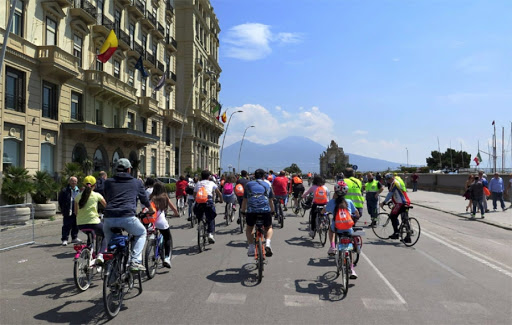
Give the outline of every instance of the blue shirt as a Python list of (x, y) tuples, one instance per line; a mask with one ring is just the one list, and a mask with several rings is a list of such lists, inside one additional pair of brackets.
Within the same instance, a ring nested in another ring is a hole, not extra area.
[[(335, 199), (331, 199), (327, 204), (325, 208), (326, 211), (330, 213), (334, 214), (334, 213), (336, 206), (336, 201)], [(352, 200), (348, 199), (345, 199), (346, 203), (347, 201), (347, 206), (349, 211), (351, 215), (355, 215), (356, 208)]]
[[(272, 190), (269, 184), (263, 180), (259, 179), (257, 180), (251, 181), (246, 184), (244, 190), (244, 198), (247, 199), (247, 213), (265, 213), (270, 212), (269, 200), (274, 197)], [(267, 196), (264, 196), (266, 192)]]
[(504, 183), (502, 178), (500, 177), (497, 179), (493, 177), (490, 181), (489, 184), (489, 188), (490, 192), (496, 192), (500, 193), (504, 191)]

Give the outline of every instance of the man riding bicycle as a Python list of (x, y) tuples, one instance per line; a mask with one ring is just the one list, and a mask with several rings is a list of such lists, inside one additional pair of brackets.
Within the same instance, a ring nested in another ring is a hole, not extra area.
[(131, 176), (132, 165), (127, 158), (122, 158), (117, 161), (116, 174), (113, 178), (106, 179), (104, 188), (107, 205), (104, 211), (104, 225), (103, 230), (106, 242), (109, 243), (112, 236), (111, 228), (116, 227), (120, 227), (124, 229), (135, 237), (132, 249), (130, 271), (144, 271), (145, 267), (142, 264), (142, 253), (146, 239), (146, 229), (136, 216), (137, 199), (147, 208), (149, 213), (154, 213), (147, 195), (141, 182)]
[[(275, 178), (272, 184), (272, 188), (274, 193), (275, 199), (278, 200), (282, 199), (284, 203), (283, 211), (287, 211), (287, 209), (286, 204), (287, 206), (288, 193), (287, 189), (288, 181), (287, 177), (285, 175), (285, 171), (280, 171), (279, 175)], [(276, 219), (277, 217), (277, 212), (276, 214)]]
[(313, 184), (302, 196), (303, 199), (305, 199), (309, 193), (314, 193), (312, 207), (310, 211), (310, 228), (309, 235), (313, 238), (315, 234), (316, 228), (316, 220), (317, 206), (320, 206), (328, 204), (330, 193), (327, 187), (324, 185), (325, 183), (324, 179), (320, 175), (315, 175), (313, 179)]
[[(399, 224), (398, 217), (401, 213), (406, 211), (410, 204), (410, 201), (407, 194), (403, 188), (401, 184), (391, 173), (388, 173), (384, 176), (386, 181), (389, 186), (389, 192), (384, 201), (379, 204), (381, 208), (391, 199), (395, 205), (393, 209), (390, 213), (390, 217), (394, 231), (393, 235), (389, 236), (389, 239), (399, 239)], [(411, 242), (409, 235), (403, 240), (407, 243)]]
[(302, 195), (303, 192), (304, 194), (305, 189), (303, 183), (303, 181), (298, 174), (294, 173), (292, 177), (290, 185), (290, 189), (289, 192), (293, 193), (293, 204), (294, 208), (298, 208), (298, 197)]
[(215, 243), (215, 239), (213, 235), (215, 231), (215, 218), (217, 215), (213, 198), (213, 194), (216, 193), (222, 205), (223, 202), (222, 195), (216, 183), (209, 180), (211, 175), (210, 170), (203, 170), (201, 173), (201, 180), (195, 186), (194, 191), (195, 205), (194, 212), (199, 221), (204, 215), (206, 218), (205, 222), (207, 223), (208, 239), (209, 243), (213, 244)]
[[(189, 183), (187, 179), (186, 179), (183, 175), (179, 177), (179, 181), (176, 184), (176, 195), (175, 193), (176, 199), (176, 206), (179, 208), (184, 209), (185, 203), (185, 198), (187, 197), (186, 188), (187, 188)], [(182, 203), (180, 206), (180, 199), (182, 199)]]

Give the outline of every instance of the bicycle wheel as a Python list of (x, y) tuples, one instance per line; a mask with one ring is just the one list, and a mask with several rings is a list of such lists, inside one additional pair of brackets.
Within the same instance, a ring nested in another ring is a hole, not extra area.
[(198, 223), (198, 238), (197, 236), (198, 242), (198, 246), (199, 252), (201, 252), (205, 250), (206, 242), (206, 236), (207, 236), (205, 228), (205, 221), (203, 220), (199, 220)]
[(245, 223), (245, 215), (244, 215), (240, 213), (239, 215), (240, 221), (240, 232), (243, 233), (244, 233)]
[(342, 279), (343, 291), (345, 295), (346, 295), (348, 291), (348, 287), (350, 275), (351, 271), (350, 273), (351, 266), (350, 257), (345, 257), (343, 258), (342, 273)]
[[(337, 248), (336, 247), (335, 255), (336, 271), (337, 277), (339, 277), (341, 269), (341, 254), (342, 252)], [(337, 246), (339, 245), (338, 243)]]
[(409, 222), (403, 223), (400, 227), (400, 238), (402, 242), (403, 242), (405, 246), (410, 247), (416, 244), (416, 243), (419, 239), (421, 230), (419, 222), (414, 218), (409, 216), (408, 221)]
[(389, 216), (389, 214), (382, 212), (383, 213), (379, 213), (375, 219), (376, 224), (375, 225), (372, 229), (374, 233), (378, 238), (383, 239), (388, 239), (394, 232), (391, 220)]
[(262, 282), (264, 264), (263, 247), (261, 237), (258, 238), (257, 250), (258, 260), (257, 258), (258, 277), (258, 282)]
[(284, 226), (284, 215), (282, 209), (281, 205), (280, 207), (279, 205), (279, 214), (278, 219), (280, 226), (281, 230)]
[(116, 316), (119, 312), (121, 308), (123, 299), (123, 291), (121, 281), (121, 273), (120, 262), (117, 258), (107, 264), (103, 284), (103, 299), (105, 310), (109, 317), (112, 318)]
[(146, 268), (146, 274), (148, 278), (149, 279), (151, 279), (155, 276), (158, 265), (158, 263), (156, 239), (152, 239), (147, 242), (144, 257), (144, 265)]
[(92, 270), (89, 265), (91, 261), (91, 252), (88, 248), (84, 248), (81, 252), (78, 258), (75, 259), (74, 264), (74, 282), (76, 286), (79, 291), (86, 291), (90, 287), (92, 275)]
[(328, 226), (324, 218), (326, 217), (322, 217), (317, 219), (321, 220), (317, 223), (317, 231), (319, 234), (319, 239), (322, 246), (323, 247), (325, 246), (327, 239)]
[(226, 226), (228, 226), (230, 221), (231, 208), (232, 210), (231, 204), (226, 204), (225, 210), (225, 214)]

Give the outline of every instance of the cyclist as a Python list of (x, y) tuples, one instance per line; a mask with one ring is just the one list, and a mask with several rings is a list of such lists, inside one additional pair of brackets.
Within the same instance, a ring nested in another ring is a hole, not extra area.
[(245, 185), (249, 182), (247, 170), (242, 170), (241, 172), (241, 176), (237, 181), (235, 187), (235, 192), (240, 207), (239, 212), (239, 216), (237, 220), (237, 224), (240, 224), (240, 217), (242, 202), (243, 202), (244, 192)]
[(308, 179), (308, 186), (311, 186), (312, 178), (312, 173), (310, 172), (309, 171), (307, 175)]
[(272, 227), (272, 215), (274, 212), (273, 198), (274, 196), (271, 187), (264, 181), (265, 171), (262, 169), (257, 169), (254, 174), (255, 180), (248, 182), (245, 187), (244, 192), (244, 198), (241, 209), (246, 215), (247, 228), (246, 229), (246, 235), (248, 242), (248, 256), (254, 256), (255, 252), (255, 246), (252, 235), (253, 229), (256, 223), (256, 216), (260, 214), (264, 214), (263, 225), (266, 230), (266, 246), (265, 248), (266, 256), (272, 256), (273, 252), (271, 246), (271, 240), (273, 232)]
[(107, 247), (107, 242), (104, 237), (103, 224), (101, 220), (97, 208), (99, 202), (103, 207), (107, 206), (105, 200), (101, 194), (95, 191), (97, 181), (95, 177), (91, 175), (84, 177), (83, 183), (85, 187), (84, 190), (75, 197), (75, 211), (77, 211), (77, 223), (78, 229), (93, 229), (96, 235), (102, 237), (102, 240), (99, 251), (97, 256), (96, 263), (100, 265), (104, 263), (103, 256), (103, 252), (105, 252)]
[(291, 180), (289, 192), (293, 193), (293, 203), (294, 208), (298, 208), (298, 197), (302, 195), (304, 193), (305, 189), (303, 184), (303, 180), (301, 179), (299, 174), (295, 173), (294, 173)]
[(366, 198), (367, 206), (368, 211), (371, 217), (371, 223), (370, 227), (374, 227), (376, 223), (375, 219), (377, 215), (378, 201), (379, 195), (385, 188), (376, 180), (371, 172), (367, 174), (367, 181), (365, 185)]
[(400, 184), (404, 191), (407, 192), (406, 186), (404, 180), (398, 175), (399, 174), (395, 172), (394, 174), (394, 178), (399, 181)]
[(235, 177), (232, 175), (228, 175), (226, 178), (224, 185), (222, 189), (222, 193), (223, 199), (226, 204), (230, 204), (229, 203), (233, 204), (233, 210), (236, 211), (236, 203), (237, 201), (236, 196), (234, 192), (235, 182)]
[[(284, 211), (288, 211), (287, 210), (286, 204), (287, 206), (288, 193), (287, 189), (288, 181), (287, 177), (285, 175), (285, 171), (280, 171), (279, 175), (278, 176), (274, 178), (274, 180), (272, 184), (272, 188), (275, 196), (275, 199), (278, 200), (282, 199), (284, 203), (283, 208)], [(277, 219), (277, 215), (276, 213), (276, 217)]]
[(359, 213), (359, 216), (353, 220), (356, 224), (358, 220), (363, 214), (363, 208), (365, 199), (362, 193), (363, 186), (361, 181), (354, 176), (354, 172), (353, 168), (345, 168), (344, 177), (343, 181), (350, 187), (347, 194), (346, 193), (346, 198), (352, 200)]
[(185, 190), (187, 194), (188, 212), (188, 216), (187, 221), (191, 221), (192, 213), (193, 213), (194, 197), (194, 191), (195, 185), (198, 181), (198, 180), (195, 176), (194, 179), (189, 178), (188, 186), (187, 186), (186, 190)]
[(271, 183), (273, 183), (273, 182), (276, 177), (276, 176), (273, 171), (274, 170), (269, 170), (268, 174), (266, 179)]
[(187, 197), (186, 191), (187, 185), (188, 187), (188, 182), (184, 176), (180, 176), (178, 181), (176, 184), (176, 203), (178, 207), (179, 205), (179, 200), (182, 199), (183, 199), (183, 205), (184, 206), (180, 207), (184, 209), (185, 201), (186, 195)]
[(129, 160), (125, 158), (120, 158), (117, 163), (115, 177), (105, 180), (105, 191), (107, 204), (104, 213), (104, 225), (103, 229), (107, 244), (112, 237), (111, 227), (123, 227), (127, 232), (132, 234), (135, 238), (131, 253), (132, 261), (130, 267), (130, 271), (145, 271), (141, 258), (146, 239), (146, 229), (136, 216), (137, 199), (147, 208), (149, 213), (153, 213), (148, 197), (141, 182), (131, 176), (132, 165)]
[[(393, 174), (387, 173), (384, 177), (389, 186), (389, 192), (384, 201), (379, 204), (381, 208), (391, 199), (395, 205), (393, 209), (390, 213), (390, 217), (394, 231), (393, 235), (389, 236), (389, 239), (399, 239), (399, 225), (398, 216), (410, 205), (410, 201), (407, 194), (403, 188), (400, 182), (394, 178)], [(409, 235), (403, 240), (406, 242), (411, 242)]]
[(330, 193), (327, 187), (324, 185), (325, 183), (324, 179), (318, 175), (313, 176), (313, 184), (302, 196), (303, 199), (305, 199), (309, 193), (314, 193), (313, 199), (313, 203), (310, 212), (310, 228), (309, 235), (313, 238), (315, 234), (316, 228), (316, 207), (320, 205), (324, 205), (328, 203)]
[(155, 183), (155, 180), (153, 178), (149, 177), (145, 180), (144, 184), (146, 193), (148, 197), (150, 196), (153, 190), (153, 187)]
[(156, 229), (158, 229), (162, 235), (164, 240), (164, 260), (163, 265), (168, 268), (171, 268), (171, 261), (170, 257), (171, 251), (171, 234), (170, 230), (169, 225), (166, 218), (165, 211), (170, 207), (173, 211), (175, 217), (179, 215), (178, 210), (168, 197), (166, 189), (163, 183), (159, 182), (155, 182), (152, 193), (150, 196), (150, 200), (155, 204), (156, 210), (157, 218), (154, 225)]
[(194, 191), (195, 205), (194, 212), (199, 220), (205, 216), (208, 227), (208, 239), (209, 243), (215, 243), (215, 239), (213, 235), (215, 231), (215, 217), (217, 215), (213, 198), (213, 192), (220, 199), (220, 203), (223, 203), (221, 192), (215, 182), (209, 180), (211, 174), (209, 170), (203, 170), (201, 173), (201, 180), (195, 186)]
[[(328, 256), (333, 256), (336, 251), (334, 232), (339, 233), (345, 233), (351, 235), (354, 233), (352, 228), (354, 224), (353, 218), (358, 216), (359, 213), (354, 204), (350, 199), (345, 199), (349, 189), (348, 185), (343, 181), (339, 181), (334, 187), (334, 193), (333, 197), (322, 211), (323, 214), (327, 212), (332, 213), (333, 217), (329, 231), (330, 247), (328, 251)], [(353, 263), (351, 266), (351, 272), (350, 279), (357, 279), (357, 275), (354, 269)]]

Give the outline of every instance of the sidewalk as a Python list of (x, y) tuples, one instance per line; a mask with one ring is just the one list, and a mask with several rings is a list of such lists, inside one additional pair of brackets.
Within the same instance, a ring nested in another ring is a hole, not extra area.
[[(462, 196), (442, 193), (418, 190), (417, 192), (413, 192), (409, 188), (407, 193), (413, 206), (415, 205), (448, 213), (460, 217), (469, 218), (471, 217), (470, 212), (465, 212), (465, 208), (468, 203)], [(499, 227), (508, 230), (512, 230), (512, 210), (509, 202), (505, 202), (507, 210), (503, 211), (502, 210), (498, 201), (497, 204), (497, 212), (493, 212), (492, 200), (488, 199), (487, 205), (490, 212), (485, 213), (485, 219), (480, 219), (480, 213), (477, 213), (475, 220), (481, 222)], [(382, 193), (385, 194), (386, 190)]]

